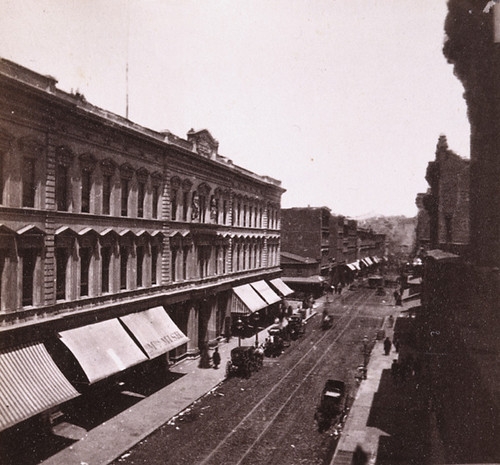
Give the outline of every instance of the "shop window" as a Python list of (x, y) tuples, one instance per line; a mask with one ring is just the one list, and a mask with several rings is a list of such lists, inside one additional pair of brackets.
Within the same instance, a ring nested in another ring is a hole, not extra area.
[(56, 251), (56, 300), (66, 300), (66, 278), (67, 274), (68, 254), (68, 250), (65, 248), (57, 248)]
[(158, 247), (156, 246), (152, 246), (151, 249), (151, 281), (152, 285), (156, 285), (157, 283), (157, 269), (158, 251)]
[(28, 157), (23, 157), (23, 166), (22, 177), (23, 181), (22, 192), (22, 203), (23, 207), (35, 207), (35, 195), (36, 191), (35, 174), (35, 159)]
[(152, 215), (154, 219), (158, 218), (158, 214), (159, 194), (159, 186), (153, 186), (152, 193), (153, 198), (152, 199)]
[(126, 179), (121, 178), (121, 216), (127, 216), (128, 214), (128, 209), (129, 187), (129, 181)]
[(111, 255), (111, 247), (103, 247), (101, 250), (101, 285), (102, 293), (108, 293), (110, 289), (109, 284), (110, 271)]
[(91, 249), (88, 247), (81, 247), (80, 250), (80, 296), (89, 296), (89, 273), (91, 257)]
[(57, 209), (60, 211), (68, 211), (68, 167), (62, 164), (58, 164), (56, 170), (56, 197)]
[(128, 256), (128, 252), (126, 247), (122, 246), (120, 248), (120, 289), (122, 290), (127, 289), (127, 272)]
[(22, 258), (22, 306), (33, 306), (34, 276), (36, 261), (37, 254), (35, 249), (24, 249), (21, 254)]
[(82, 176), (81, 203), (81, 212), (88, 213), (90, 212), (90, 206), (91, 184), (91, 172), (87, 170), (83, 170), (81, 176)]
[(142, 287), (143, 285), (143, 271), (144, 251), (144, 247), (142, 246), (138, 246), (136, 250), (137, 271), (136, 276), (136, 283), (137, 287)]
[(103, 175), (103, 185), (102, 208), (102, 213), (105, 215), (109, 215), (111, 210), (111, 202), (112, 180), (112, 175)]

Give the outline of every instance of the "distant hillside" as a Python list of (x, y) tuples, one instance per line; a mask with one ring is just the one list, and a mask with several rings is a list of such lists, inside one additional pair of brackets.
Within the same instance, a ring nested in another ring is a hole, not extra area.
[(364, 228), (371, 228), (374, 232), (386, 234), (386, 241), (389, 254), (399, 255), (400, 254), (411, 254), (414, 248), (415, 240), (416, 223), (417, 219), (416, 217), (409, 218), (404, 216), (379, 216), (377, 217), (367, 218), (362, 220), (358, 220), (358, 225)]

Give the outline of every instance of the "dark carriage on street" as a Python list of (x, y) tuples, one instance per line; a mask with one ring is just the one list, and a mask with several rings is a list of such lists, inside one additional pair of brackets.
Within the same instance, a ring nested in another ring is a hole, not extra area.
[(263, 351), (257, 348), (253, 346), (242, 346), (236, 347), (231, 350), (231, 360), (228, 361), (226, 367), (226, 372), (227, 376), (238, 375), (247, 378), (250, 376), (253, 371), (257, 371), (262, 367), (263, 361)]
[(321, 329), (326, 330), (332, 328), (333, 324), (333, 317), (327, 313), (324, 313), (322, 317), (321, 328)]
[(268, 357), (276, 357), (280, 355), (283, 351), (285, 346), (282, 331), (279, 327), (271, 327), (268, 331), (269, 336), (266, 340), (264, 346), (264, 354)]
[(343, 422), (346, 411), (346, 403), (347, 399), (345, 383), (342, 381), (329, 379), (325, 384), (322, 393), (319, 405), (315, 415), (318, 425), (318, 430), (321, 432), (325, 431), (335, 424), (336, 433), (339, 434), (341, 426)]
[(289, 335), (292, 340), (296, 340), (299, 337), (305, 334), (305, 327), (306, 323), (303, 319), (301, 315), (297, 314), (294, 314), (288, 317), (288, 327), (287, 325)]

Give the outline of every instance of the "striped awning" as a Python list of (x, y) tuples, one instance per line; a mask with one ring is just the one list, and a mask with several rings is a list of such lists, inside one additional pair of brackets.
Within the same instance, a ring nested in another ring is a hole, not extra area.
[(73, 354), (82, 368), (91, 384), (149, 359), (146, 356), (132, 339), (117, 319), (112, 319), (65, 331), (60, 333), (61, 340)]
[(78, 396), (79, 394), (61, 372), (49, 354), (43, 343), (36, 343), (18, 346), (0, 351), (0, 432), (18, 423)]
[(268, 305), (251, 286), (249, 283), (244, 285), (233, 288), (233, 295), (231, 311), (233, 313), (237, 313), (246, 314), (253, 313), (260, 310), (264, 308)]
[(261, 280), (256, 282), (251, 283), (252, 288), (266, 301), (269, 306), (273, 304), (281, 301), (281, 299), (269, 286), (264, 280)]
[(279, 278), (275, 278), (270, 281), (273, 286), (285, 297), (291, 295), (294, 291), (289, 287)]

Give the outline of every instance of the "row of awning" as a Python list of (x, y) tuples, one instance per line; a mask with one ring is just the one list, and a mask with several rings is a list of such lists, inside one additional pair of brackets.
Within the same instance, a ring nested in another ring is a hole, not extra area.
[(288, 287), (279, 277), (270, 281), (275, 290), (274, 290), (263, 280), (257, 281), (253, 283), (246, 284), (233, 288), (233, 295), (231, 313), (246, 314), (257, 312), (268, 306), (281, 301), (283, 296), (285, 297), (293, 293), (293, 290)]
[[(94, 383), (145, 361), (155, 358), (188, 342), (187, 338), (172, 320), (163, 307), (155, 307), (148, 310), (61, 332), (57, 335), (76, 359), (90, 384)], [(78, 396), (79, 393), (68, 380), (51, 357), (44, 344), (40, 342), (7, 349), (0, 352), (0, 431)]]
[(365, 258), (357, 260), (354, 262), (347, 264), (347, 266), (350, 270), (355, 271), (360, 271), (361, 269), (361, 264), (367, 267), (383, 262), (381, 261), (383, 260), (377, 257), (365, 257)]

